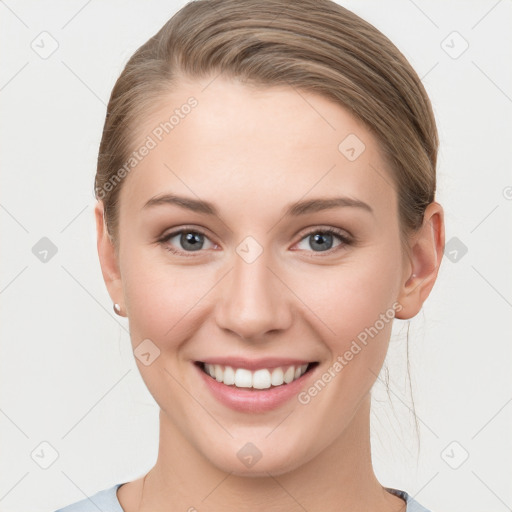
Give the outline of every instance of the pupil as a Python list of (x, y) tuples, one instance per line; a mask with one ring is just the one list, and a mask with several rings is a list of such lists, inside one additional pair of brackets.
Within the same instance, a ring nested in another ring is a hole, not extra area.
[(197, 233), (185, 233), (187, 234), (182, 234), (181, 239), (182, 246), (187, 249), (196, 250), (200, 249), (202, 246), (201, 235)]
[[(321, 251), (329, 250), (332, 246), (332, 235), (327, 233), (324, 233), (320, 234), (315, 234), (311, 236), (311, 237), (313, 241), (311, 245), (313, 249), (316, 243), (317, 245), (318, 243), (317, 248)], [(331, 241), (326, 243), (326, 239)]]

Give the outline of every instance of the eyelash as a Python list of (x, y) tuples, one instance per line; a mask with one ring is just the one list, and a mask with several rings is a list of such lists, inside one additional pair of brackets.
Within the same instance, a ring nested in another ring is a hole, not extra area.
[[(316, 228), (302, 235), (299, 242), (312, 235), (318, 233), (330, 235), (333, 235), (339, 239), (341, 244), (325, 251), (306, 251), (314, 253), (308, 257), (321, 257), (322, 254), (330, 255), (346, 246), (354, 245), (354, 239), (341, 230), (331, 227), (326, 228)], [(168, 244), (169, 240), (178, 235), (185, 233), (192, 233), (201, 235), (207, 238), (209, 237), (200, 230), (191, 227), (189, 228), (185, 227), (175, 231), (171, 232), (158, 240), (159, 243), (164, 246), (165, 249), (174, 254), (186, 257), (194, 257), (194, 252), (204, 252), (203, 250), (195, 251), (183, 251), (172, 248)]]

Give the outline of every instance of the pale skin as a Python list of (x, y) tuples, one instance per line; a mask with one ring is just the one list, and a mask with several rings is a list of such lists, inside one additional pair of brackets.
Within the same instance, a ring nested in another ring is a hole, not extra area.
[[(101, 200), (96, 207), (98, 248), (103, 277), (113, 302), (120, 304), (129, 321), (133, 348), (147, 338), (160, 348), (160, 356), (148, 367), (136, 360), (144, 381), (160, 408), (159, 457), (142, 485), (142, 477), (119, 488), (118, 497), (125, 512), (187, 510), (193, 507), (200, 511), (404, 511), (405, 501), (385, 491), (373, 472), (370, 447), (370, 392), (384, 361), (391, 331), (390, 321), (313, 400), (304, 405), (293, 399), (274, 410), (263, 413), (241, 413), (218, 402), (198, 377), (194, 362), (224, 354), (254, 358), (265, 356), (298, 357), (319, 363), (305, 387), (321, 376), (364, 328), (370, 326), (397, 302), (401, 307), (395, 318), (410, 319), (420, 311), (436, 280), (444, 246), (443, 208), (435, 201), (427, 207), (422, 227), (409, 237), (407, 254), (400, 245), (397, 194), (375, 137), (345, 109), (321, 96), (284, 87), (256, 89), (221, 77), (199, 81), (181, 81), (136, 134), (141, 141), (177, 107), (194, 95), (199, 105), (172, 130), (124, 180), (120, 196), (118, 253), (106, 231)], [(364, 201), (372, 210), (347, 205), (296, 216), (284, 216), (287, 206), (298, 201), (340, 196)], [(212, 203), (219, 215), (209, 215), (168, 204), (144, 208), (148, 199), (167, 193)], [(330, 250), (320, 251), (309, 236), (331, 227), (353, 236), (354, 244), (345, 244), (333, 234)], [(349, 161), (337, 148), (347, 134), (356, 134), (367, 147), (355, 161)], [(201, 235), (202, 249), (195, 251), (181, 244), (179, 234), (162, 243), (157, 240), (184, 227)], [(264, 249), (261, 255), (250, 264), (236, 253), (237, 246), (249, 235)], [(242, 464), (236, 453), (249, 441), (258, 447), (263, 456), (251, 469)], [(169, 246), (190, 256), (172, 254)]]

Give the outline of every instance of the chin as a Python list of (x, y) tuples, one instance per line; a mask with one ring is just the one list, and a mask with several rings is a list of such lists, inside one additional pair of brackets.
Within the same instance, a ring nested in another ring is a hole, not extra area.
[(273, 447), (268, 444), (263, 450), (259, 451), (253, 443), (244, 443), (240, 449), (238, 442), (236, 447), (228, 446), (218, 448), (223, 451), (212, 453), (203, 453), (206, 458), (216, 467), (222, 471), (234, 475), (244, 477), (268, 477), (269, 475), (276, 476), (290, 472), (299, 467), (304, 462), (297, 452), (297, 450), (292, 446), (287, 450), (281, 446), (282, 451), (277, 451), (277, 447)]

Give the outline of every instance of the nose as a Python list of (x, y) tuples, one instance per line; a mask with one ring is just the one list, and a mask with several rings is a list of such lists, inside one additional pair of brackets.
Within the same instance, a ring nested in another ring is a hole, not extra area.
[(230, 331), (249, 341), (264, 341), (269, 334), (285, 330), (292, 324), (292, 314), (290, 300), (290, 293), (267, 257), (265, 251), (254, 261), (249, 263), (235, 253), (233, 267), (224, 280), (219, 292), (219, 298), (216, 308), (216, 322), (221, 329)]

